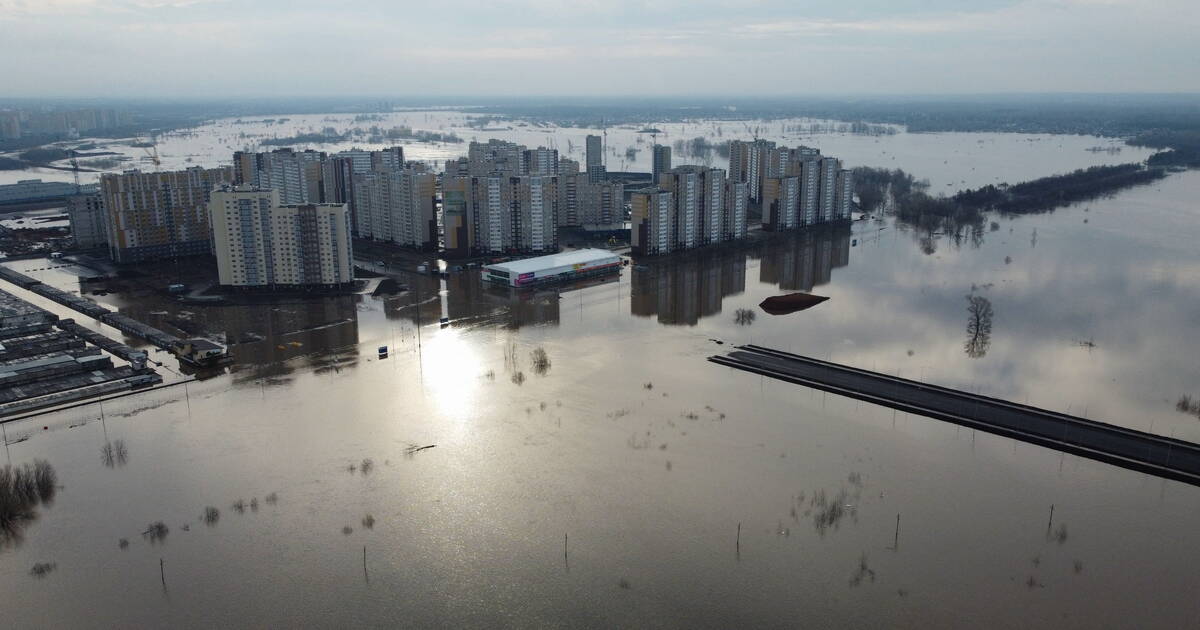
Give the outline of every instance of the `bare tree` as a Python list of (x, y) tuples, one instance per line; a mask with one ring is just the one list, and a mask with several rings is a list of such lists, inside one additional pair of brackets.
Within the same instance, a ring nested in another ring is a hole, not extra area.
[(964, 345), (964, 351), (970, 358), (982, 358), (986, 353), (990, 345), (990, 337), (992, 328), (993, 310), (991, 303), (986, 297), (974, 295), (967, 295), (968, 309), (967, 339)]

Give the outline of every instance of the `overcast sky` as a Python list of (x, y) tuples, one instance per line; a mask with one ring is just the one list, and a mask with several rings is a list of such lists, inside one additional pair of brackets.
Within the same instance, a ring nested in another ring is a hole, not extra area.
[(1200, 92), (1200, 0), (821, 0), (425, 0), (0, 0), (0, 96), (135, 96), (454, 95), (789, 95), (865, 93), (1089, 92)]

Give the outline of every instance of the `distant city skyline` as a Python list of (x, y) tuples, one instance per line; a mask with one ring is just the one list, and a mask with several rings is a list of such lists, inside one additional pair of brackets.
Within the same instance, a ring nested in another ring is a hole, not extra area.
[(454, 4), (366, 1), (344, 6), (309, 1), (161, 0), (0, 0), (0, 55), (6, 60), (5, 97), (152, 97), (213, 98), (390, 94), (416, 97), (442, 94), (511, 96), (676, 96), (725, 94), (734, 97), (839, 94), (1062, 92), (1200, 92), (1200, 42), (1193, 36), (1200, 23), (1200, 5), (1192, 0), (980, 0), (969, 5), (949, 0), (845, 3), (774, 0), (628, 1), (466, 0)]

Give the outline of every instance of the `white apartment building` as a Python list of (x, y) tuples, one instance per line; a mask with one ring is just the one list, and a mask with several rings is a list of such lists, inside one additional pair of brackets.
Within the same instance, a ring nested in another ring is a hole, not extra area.
[(839, 159), (828, 157), (820, 158), (820, 184), (818, 196), (818, 220), (824, 222), (833, 220), (836, 209), (836, 203), (838, 171), (842, 169)]
[(837, 178), (837, 189), (835, 197), (835, 205), (834, 220), (840, 220), (849, 219), (854, 188), (853, 183), (852, 171), (844, 169), (838, 171)]
[(726, 210), (723, 214), (722, 228), (723, 240), (735, 240), (747, 237), (748, 204), (749, 200), (747, 184), (726, 179)]
[(423, 249), (437, 248), (437, 236), (435, 205), (436, 175), (411, 169), (399, 170), (378, 170), (353, 176), (355, 212), (354, 217), (357, 237), (391, 242), (402, 246)]

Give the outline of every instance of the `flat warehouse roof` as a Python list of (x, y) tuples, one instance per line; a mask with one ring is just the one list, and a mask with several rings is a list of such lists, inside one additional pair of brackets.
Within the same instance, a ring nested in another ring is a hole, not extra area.
[(507, 271), (511, 274), (517, 274), (533, 272), (540, 270), (572, 265), (577, 264), (586, 264), (609, 258), (619, 258), (616, 254), (606, 250), (590, 248), (501, 263), (486, 265), (484, 269), (495, 269)]

